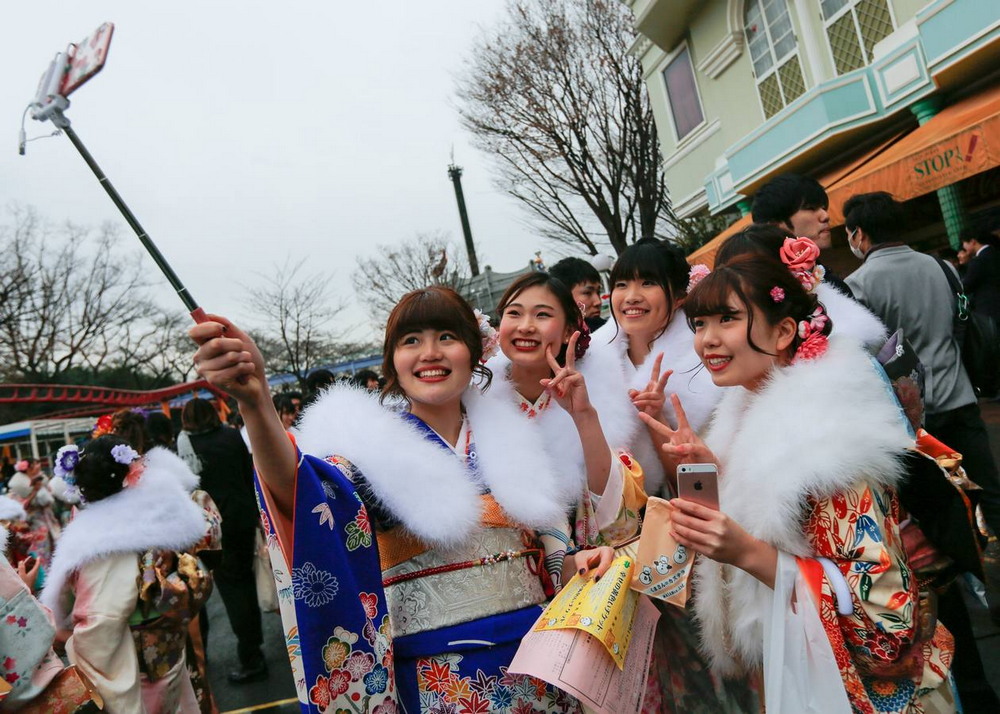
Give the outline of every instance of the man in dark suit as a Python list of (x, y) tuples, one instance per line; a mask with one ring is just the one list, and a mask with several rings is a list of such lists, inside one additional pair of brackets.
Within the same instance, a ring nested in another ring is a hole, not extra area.
[(962, 280), (965, 291), (970, 299), (973, 310), (990, 317), (995, 323), (1000, 324), (1000, 253), (996, 246), (997, 238), (986, 231), (970, 234), (962, 239), (963, 248), (970, 257)]

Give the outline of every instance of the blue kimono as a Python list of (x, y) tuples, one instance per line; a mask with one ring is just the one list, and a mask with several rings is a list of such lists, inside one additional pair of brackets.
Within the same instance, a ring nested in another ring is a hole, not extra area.
[[(265, 490), (258, 481), (258, 495), (279, 590), (279, 600), (300, 701), (303, 712), (412, 712), (576, 712), (579, 706), (573, 698), (539, 681), (506, 672), (523, 636), (536, 621), (546, 597), (541, 551), (533, 532), (514, 522), (500, 503), (501, 497), (513, 504), (511, 484), (498, 486), (502, 496), (492, 494), (505, 464), (480, 469), (481, 454), (496, 462), (497, 445), (478, 449), (470, 428), (464, 428), (455, 451), (416, 417), (379, 410), (378, 416), (351, 391), (344, 396), (355, 420), (367, 418), (393, 450), (363, 448), (344, 438), (345, 451), (371, 467), (372, 478), (344, 456), (301, 456), (297, 472), (291, 572), (287, 573)], [(400, 475), (389, 460), (400, 454), (420, 463), (412, 480)], [(434, 535), (438, 526), (453, 526), (459, 536), (434, 544)], [(311, 443), (308, 414), (299, 444)], [(394, 484), (404, 497), (397, 501), (385, 484)], [(376, 471), (397, 471), (387, 477), (375, 478)], [(444, 472), (439, 484), (426, 474)], [(424, 522), (413, 514), (426, 513)]]

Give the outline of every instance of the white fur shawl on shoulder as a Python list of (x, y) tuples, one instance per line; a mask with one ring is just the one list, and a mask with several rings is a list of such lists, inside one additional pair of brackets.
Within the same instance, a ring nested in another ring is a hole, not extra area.
[(57, 544), (40, 601), (52, 610), (58, 624), (64, 621), (70, 614), (63, 611), (62, 591), (69, 577), (87, 563), (112, 555), (130, 552), (141, 553), (150, 549), (183, 550), (197, 543), (205, 533), (207, 526), (201, 509), (191, 500), (190, 492), (199, 482), (179, 457), (164, 448), (154, 448), (144, 456), (144, 470), (137, 484), (108, 497), (87, 505), (63, 531)]
[[(321, 458), (336, 454), (350, 460), (364, 475), (376, 497), (413, 534), (430, 545), (447, 546), (461, 543), (479, 523), (482, 507), (477, 483), (456, 456), (428, 440), (418, 427), (380, 404), (376, 396), (356, 388), (341, 386), (332, 388), (304, 412), (296, 441), (303, 452)], [(487, 398), (474, 387), (470, 387), (462, 398), (477, 451), (479, 476), (511, 519), (526, 527), (541, 528), (565, 521), (560, 482), (546, 456), (541, 432), (527, 424), (515, 404)]]
[[(824, 498), (862, 482), (895, 486), (902, 472), (901, 455), (912, 443), (886, 385), (878, 375), (869, 356), (854, 339), (833, 336), (827, 353), (819, 359), (800, 361), (775, 371), (757, 393), (733, 388), (720, 402), (705, 440), (720, 462), (720, 508), (752, 535), (796, 556), (812, 555), (801, 523), (808, 496)], [(762, 660), (763, 624), (772, 591), (744, 571), (702, 558), (697, 565), (695, 610), (702, 627), (703, 647), (716, 667), (729, 674), (739, 669), (732, 653), (745, 664), (758, 665)], [(729, 641), (735, 652), (726, 649)]]
[[(664, 480), (663, 468), (646, 430), (628, 396), (629, 389), (643, 390), (649, 381), (654, 360), (658, 354), (663, 353), (662, 369), (674, 371), (667, 385), (667, 394), (677, 392), (693, 429), (700, 431), (706, 425), (715, 406), (726, 390), (715, 386), (708, 371), (703, 368), (693, 346), (693, 334), (688, 326), (683, 309), (678, 309), (664, 333), (656, 339), (646, 360), (636, 368), (628, 358), (628, 336), (611, 320), (594, 333), (588, 353), (580, 365), (580, 370), (585, 376), (591, 399), (600, 415), (610, 446), (631, 452), (643, 468), (647, 493), (657, 495)], [(676, 425), (676, 417), (670, 400), (665, 403), (664, 416), (668, 423)]]

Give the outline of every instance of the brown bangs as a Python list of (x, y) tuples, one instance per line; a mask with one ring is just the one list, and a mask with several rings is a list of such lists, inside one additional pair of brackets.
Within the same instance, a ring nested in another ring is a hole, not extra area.
[(684, 309), (690, 329), (694, 330), (694, 318), (712, 315), (731, 315), (739, 311), (734, 310), (729, 301), (730, 295), (735, 295), (738, 301), (745, 306), (749, 305), (739, 276), (734, 272), (722, 267), (713, 271), (706, 276), (690, 291), (684, 304)]
[(413, 291), (402, 297), (389, 316), (386, 326), (383, 348), (383, 362), (382, 371), (386, 381), (382, 394), (383, 399), (391, 395), (405, 397), (400, 388), (393, 360), (394, 351), (402, 338), (408, 334), (428, 329), (453, 332), (469, 349), (473, 371), (485, 388), (490, 384), (491, 374), (481, 363), (483, 348), (479, 325), (473, 310), (465, 300), (454, 290), (440, 286), (433, 286)]

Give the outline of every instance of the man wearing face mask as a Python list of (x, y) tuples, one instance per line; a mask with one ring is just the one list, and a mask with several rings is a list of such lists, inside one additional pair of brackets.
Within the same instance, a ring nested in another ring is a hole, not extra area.
[[(984, 489), (981, 503), (987, 522), (994, 531), (1000, 533), (1000, 481), (974, 390), (962, 362), (960, 349), (953, 337), (953, 320), (956, 298), (939, 262), (931, 256), (915, 251), (901, 241), (906, 214), (900, 204), (884, 191), (853, 196), (844, 205), (845, 223), (850, 250), (863, 264), (846, 279), (856, 298), (884, 321), (890, 333), (901, 327), (926, 369), (925, 424), (928, 431), (964, 456), (963, 463), (969, 476)], [(945, 263), (946, 269), (955, 271), (951, 264)]]
[[(790, 173), (777, 176), (764, 185), (755, 193), (751, 211), (754, 223), (769, 223), (781, 226), (797, 236), (810, 238), (822, 252), (832, 246), (828, 196), (821, 184), (813, 178)], [(851, 297), (851, 290), (842, 278), (827, 269), (824, 281), (843, 293)]]
[[(953, 318), (957, 300), (941, 265), (934, 257), (913, 250), (903, 242), (906, 215), (901, 204), (885, 191), (852, 196), (843, 206), (849, 249), (863, 264), (846, 279), (856, 298), (884, 322), (890, 333), (901, 328), (926, 369), (925, 429), (942, 442), (963, 455), (963, 465), (968, 476), (982, 488), (980, 503), (987, 524), (1000, 534), (1000, 480), (974, 390), (963, 365), (958, 345), (953, 337)], [(940, 595), (938, 616), (955, 637), (956, 652), (953, 670), (966, 711), (997, 711), (998, 700), (985, 677), (965, 606), (956, 588), (950, 588)], [(958, 274), (950, 263), (944, 262), (945, 268)]]

